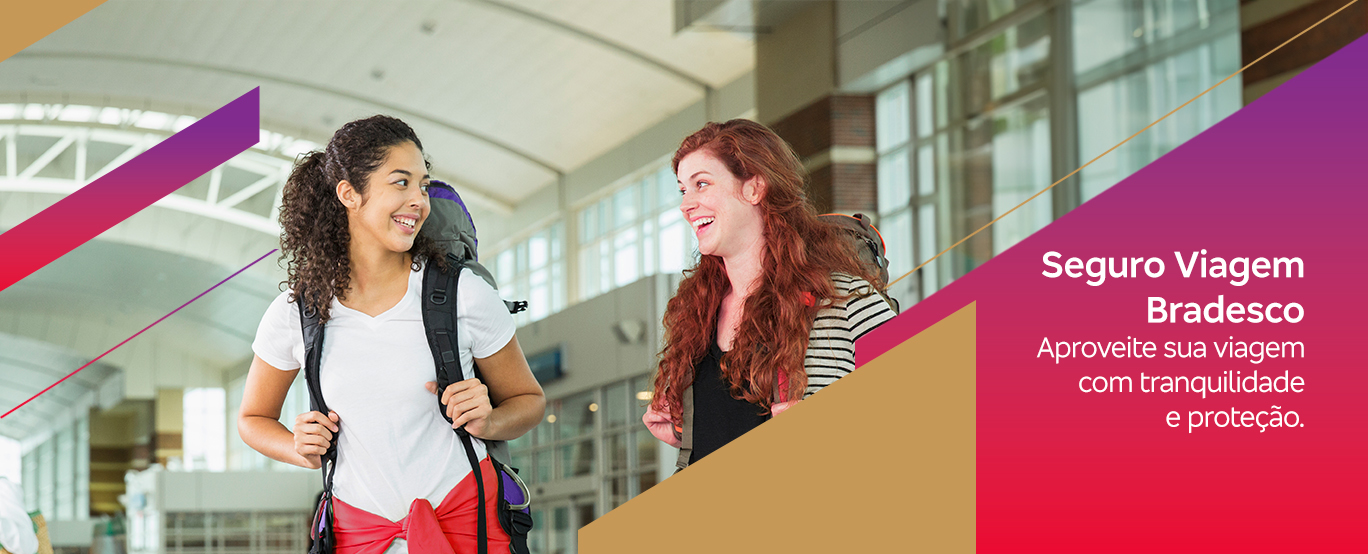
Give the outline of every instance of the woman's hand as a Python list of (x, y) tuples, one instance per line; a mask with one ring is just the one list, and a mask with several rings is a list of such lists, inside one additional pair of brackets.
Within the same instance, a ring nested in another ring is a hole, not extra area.
[(683, 429), (676, 425), (668, 412), (662, 412), (649, 408), (643, 418), (643, 422), (653, 436), (671, 446), (677, 448), (681, 447), (682, 441), (681, 433)]
[[(488, 387), (478, 379), (470, 379), (449, 384), (441, 394), (441, 403), (446, 406), (446, 414), (452, 421), (453, 430), (459, 428), (463, 425), (469, 434), (478, 438), (488, 438), (487, 433), (490, 429), (490, 416), (493, 411)], [(429, 392), (438, 394), (436, 382), (427, 382), (426, 387)]]
[(325, 416), (320, 412), (314, 411), (297, 416), (293, 430), (295, 452), (304, 458), (309, 469), (317, 469), (322, 467), (321, 456), (326, 453), (336, 432), (338, 431), (340, 418), (334, 411)]

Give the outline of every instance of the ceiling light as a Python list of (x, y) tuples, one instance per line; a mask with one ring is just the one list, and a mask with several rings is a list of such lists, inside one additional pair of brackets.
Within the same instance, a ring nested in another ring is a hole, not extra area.
[(58, 120), (70, 122), (88, 122), (93, 118), (96, 112), (94, 108), (90, 106), (78, 105), (68, 105), (63, 108), (58, 116)]
[(123, 120), (123, 116), (120, 109), (111, 107), (106, 107), (101, 110), (98, 121), (102, 124), (109, 125), (119, 125)]

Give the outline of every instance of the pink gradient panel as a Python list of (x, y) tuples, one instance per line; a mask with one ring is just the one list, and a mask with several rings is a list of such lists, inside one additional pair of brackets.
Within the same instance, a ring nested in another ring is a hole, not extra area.
[[(1360, 39), (917, 305), (861, 340), (858, 351), (863, 364), (972, 301), (978, 303), (977, 401), (978, 547), (985, 552), (1365, 551), (1368, 492), (1368, 378), (1362, 353), (1365, 264), (1361, 212), (1368, 207), (1368, 39)], [(1298, 302), (1306, 313), (1299, 323), (1147, 323), (1147, 297), (1207, 305), (1220, 295), (1229, 302)], [(1257, 372), (1261, 375), (1290, 373), (1306, 380), (1303, 393), (1140, 393), (1138, 375), (1215, 376), (1227, 371)], [(1252, 278), (1242, 287), (1217, 278), (1182, 277), (1174, 252), (1190, 253), (1205, 248), (1209, 257), (1301, 257), (1304, 278)], [(1043, 277), (1042, 255), (1051, 250), (1068, 257), (1158, 257), (1166, 264), (1162, 278), (1112, 278), (1093, 288), (1080, 279)], [(1042, 341), (1118, 341), (1130, 336), (1157, 343), (1159, 355), (1152, 359), (1078, 358), (1059, 363), (1037, 354)], [(1187, 428), (1188, 411), (1268, 410), (1274, 405), (1299, 413), (1303, 428)], [(1260, 364), (1217, 357), (1212, 341), (1302, 341), (1305, 358), (1268, 360)], [(1084, 376), (1132, 376), (1135, 393), (1080, 393), (1078, 379)], [(1205, 341), (1209, 352), (1205, 359), (1163, 358), (1166, 342)], [(1183, 415), (1177, 429), (1164, 423), (1170, 409)]]

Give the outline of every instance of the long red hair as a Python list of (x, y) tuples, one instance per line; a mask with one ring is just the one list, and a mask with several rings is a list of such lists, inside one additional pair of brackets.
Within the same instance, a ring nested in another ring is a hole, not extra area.
[[(673, 157), (672, 166), (676, 173), (681, 159), (696, 151), (705, 151), (717, 158), (741, 181), (759, 176), (765, 184), (761, 203), (765, 246), (764, 273), (758, 286), (744, 301), (742, 319), (731, 349), (722, 357), (722, 373), (734, 398), (743, 399), (767, 410), (773, 401), (781, 372), (787, 388), (778, 395), (785, 399), (800, 399), (807, 384), (804, 361), (808, 338), (816, 313), (827, 302), (839, 299), (829, 275), (838, 271), (861, 277), (874, 284), (876, 279), (859, 263), (852, 246), (835, 226), (821, 221), (805, 193), (805, 171), (789, 145), (767, 127), (753, 121), (738, 119), (722, 123), (710, 123), (685, 139)], [(651, 405), (657, 411), (668, 412), (676, 423), (682, 421), (682, 393), (694, 380), (694, 367), (706, 354), (715, 335), (720, 305), (730, 286), (722, 258), (704, 254), (696, 267), (687, 270), (675, 296), (668, 302), (664, 318), (665, 335)]]

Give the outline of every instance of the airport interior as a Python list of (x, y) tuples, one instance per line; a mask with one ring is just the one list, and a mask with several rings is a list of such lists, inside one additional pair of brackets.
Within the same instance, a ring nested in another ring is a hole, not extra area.
[[(1367, 32), (1368, 4), (1359, 3), (1235, 77), (1233, 73), (1344, 4), (1336, 0), (611, 0), (443, 0), (390, 2), (110, 0), (0, 64), (0, 230), (9, 229), (253, 88), (261, 88), (260, 143), (0, 293), (0, 410), (15, 407), (278, 246), (281, 188), (297, 156), (322, 147), (343, 122), (380, 113), (404, 119), (421, 137), (435, 177), (454, 185), (479, 229), (480, 259), (496, 276), (502, 297), (528, 301), (516, 334), (548, 399), (545, 419), (510, 448), (534, 495), (532, 552), (574, 554), (576, 530), (670, 477), (676, 451), (653, 437), (641, 423), (661, 341), (663, 308), (697, 254), (669, 160), (682, 139), (708, 122), (744, 117), (766, 124), (791, 144), (809, 173), (808, 194), (821, 212), (870, 214), (883, 235), (895, 279), (1224, 79), (1229, 80), (888, 289), (905, 310)], [(0, 475), (21, 491), (24, 510), (40, 515), (55, 553), (292, 553), (305, 551), (320, 473), (267, 459), (242, 442), (236, 424), (258, 322), (286, 276), (274, 253), (0, 420)], [(301, 374), (286, 401), (282, 421), (309, 410)]]

